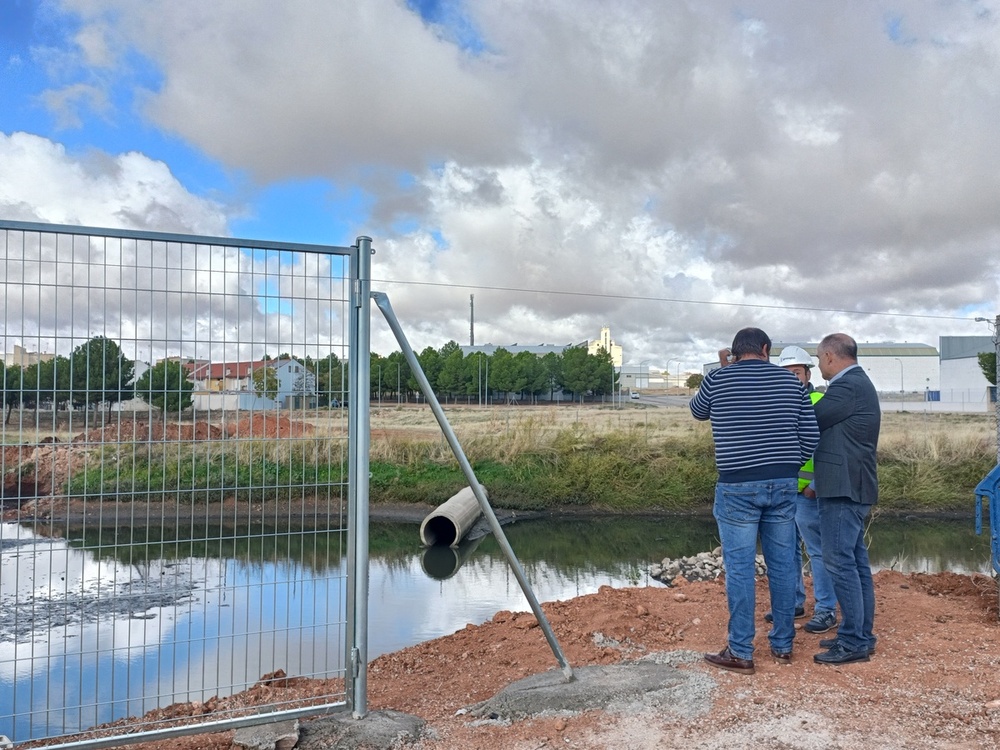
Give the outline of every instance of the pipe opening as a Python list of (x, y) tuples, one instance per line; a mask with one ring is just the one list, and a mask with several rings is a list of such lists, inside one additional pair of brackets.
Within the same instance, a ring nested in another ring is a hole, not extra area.
[(453, 546), (458, 540), (458, 528), (452, 519), (442, 515), (427, 518), (421, 529), (422, 542), (427, 546), (434, 546), (438, 545)]

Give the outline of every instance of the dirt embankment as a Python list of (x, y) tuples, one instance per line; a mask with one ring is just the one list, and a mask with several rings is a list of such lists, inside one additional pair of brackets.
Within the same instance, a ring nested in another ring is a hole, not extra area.
[[(186, 443), (210, 440), (299, 437), (313, 433), (314, 426), (282, 415), (257, 414), (217, 424), (201, 421), (190, 423), (164, 423), (122, 419), (98, 428), (79, 433), (68, 442), (61, 442), (55, 437), (46, 437), (36, 444), (4, 446), (1, 457), (3, 471), (2, 504), (4, 508), (18, 507), (27, 501), (59, 495), (67, 480), (76, 473), (87, 468), (89, 462), (97, 461), (96, 454), (110, 445), (118, 445), (123, 452), (141, 443)], [(42, 516), (47, 511), (51, 514), (52, 504), (32, 502), (32, 506), (22, 509)]]

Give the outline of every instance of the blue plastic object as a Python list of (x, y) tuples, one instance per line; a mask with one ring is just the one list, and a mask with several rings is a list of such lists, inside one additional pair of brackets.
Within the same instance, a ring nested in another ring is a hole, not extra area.
[(977, 534), (982, 534), (982, 521), (983, 499), (988, 501), (991, 541), (992, 568), (1000, 575), (1000, 463), (975, 487), (976, 501), (976, 524), (975, 529)]

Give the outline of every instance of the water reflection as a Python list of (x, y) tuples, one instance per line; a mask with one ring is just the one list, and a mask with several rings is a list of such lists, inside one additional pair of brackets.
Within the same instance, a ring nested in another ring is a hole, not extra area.
[(40, 536), (12, 524), (0, 524), (0, 731), (18, 742), (81, 729), (179, 701), (201, 700), (242, 690), (279, 664), (291, 674), (313, 674), (341, 669), (343, 626), (330, 623), (343, 620), (342, 577), (334, 570), (320, 576), (289, 560), (259, 565), (235, 558), (151, 557), (146, 549), (117, 548), (118, 557), (102, 557), (84, 540), (75, 543)]
[[(263, 537), (221, 529), (188, 529), (200, 542), (172, 538), (166, 530), (140, 544), (129, 544), (107, 530), (63, 531), (71, 540), (43, 537), (14, 524), (0, 524), (0, 732), (20, 741), (76, 730), (178, 701), (200, 700), (241, 690), (279, 667), (292, 675), (313, 675), (341, 669), (345, 636), (344, 537), (341, 531), (269, 532)], [(373, 524), (370, 530), (369, 656), (373, 657), (489, 620), (498, 610), (528, 610), (527, 603), (494, 538), (487, 537), (438, 559), (419, 546), (417, 525)], [(718, 545), (715, 525), (711, 518), (576, 519), (521, 522), (504, 528), (540, 602), (565, 599), (596, 592), (602, 586), (660, 586), (647, 575), (648, 565), (663, 558), (691, 555)], [(974, 535), (972, 520), (930, 521), (877, 518), (871, 528), (873, 566), (911, 572), (989, 572), (989, 538)]]
[(443, 581), (455, 575), (458, 571), (469, 559), (482, 541), (484, 537), (480, 536), (475, 539), (465, 539), (456, 548), (445, 545), (436, 545), (428, 547), (424, 550), (421, 560), (422, 568), (425, 574), (434, 580)]

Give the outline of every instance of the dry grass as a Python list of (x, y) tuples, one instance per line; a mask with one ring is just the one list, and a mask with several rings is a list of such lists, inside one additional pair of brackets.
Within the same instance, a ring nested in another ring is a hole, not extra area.
[(951, 414), (889, 413), (883, 415), (882, 427), (879, 444), (880, 458), (916, 461), (943, 462), (958, 461), (980, 456), (995, 456), (997, 451), (995, 417), (991, 414)]
[[(710, 432), (709, 424), (695, 421), (686, 408), (652, 408), (628, 405), (623, 409), (597, 406), (571, 407), (454, 407), (445, 409), (446, 416), (468, 454), (504, 461), (526, 453), (546, 452), (558, 437), (568, 434), (587, 440), (623, 433), (639, 443), (657, 443), (669, 438), (702, 437)], [(883, 415), (879, 447), (880, 457), (889, 460), (939, 463), (996, 453), (995, 419), (989, 414), (888, 413)], [(429, 407), (395, 407), (372, 410), (372, 458), (406, 464), (417, 458), (448, 459), (450, 451)]]
[[(545, 452), (560, 435), (577, 434), (582, 440), (623, 433), (640, 442), (657, 442), (667, 438), (699, 437), (711, 431), (708, 424), (694, 421), (686, 408), (658, 408), (627, 403), (621, 409), (598, 405), (575, 406), (451, 406), (444, 409), (447, 418), (469, 455), (487, 456), (502, 462), (527, 453)], [(996, 452), (995, 420), (992, 414), (889, 413), (883, 415), (879, 455), (902, 461), (946, 461)], [(425, 405), (392, 405), (371, 408), (372, 458), (406, 464), (417, 459), (446, 459), (451, 454), (431, 409)], [(3, 431), (5, 444), (36, 443), (50, 436), (67, 443), (87, 428), (94, 428), (94, 418), (71, 425), (42, 420), (36, 423), (28, 411), (19, 420), (17, 412)], [(343, 440), (347, 435), (346, 410), (303, 412), (302, 419), (315, 427), (316, 457), (325, 455), (330, 446), (328, 440)], [(243, 449), (280, 458), (293, 445), (309, 441), (254, 441)]]

